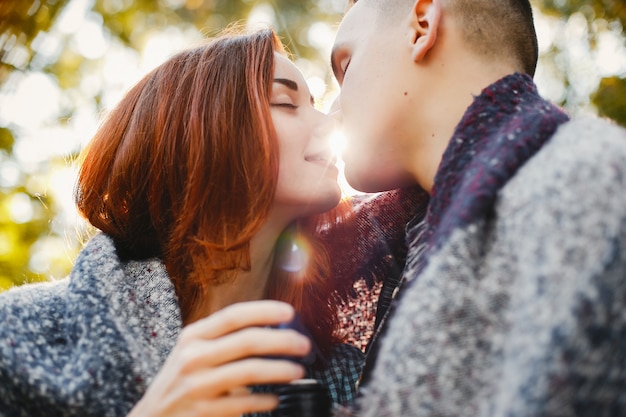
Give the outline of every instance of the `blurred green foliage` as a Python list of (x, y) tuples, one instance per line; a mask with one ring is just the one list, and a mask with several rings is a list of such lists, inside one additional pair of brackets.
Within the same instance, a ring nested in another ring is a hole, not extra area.
[(69, 0), (51, 0), (42, 2), (37, 0), (1, 0), (0, 5), (0, 85), (4, 82), (12, 71), (18, 71), (26, 69), (32, 60), (34, 53), (31, 47), (32, 42), (40, 32), (48, 31), (60, 13)]
[(534, 4), (540, 8), (543, 13), (561, 16), (568, 17), (575, 13), (584, 13), (590, 22), (596, 19), (616, 20), (621, 21), (623, 27), (626, 22), (626, 3), (619, 0), (563, 0), (559, 1), (551, 0), (535, 0)]
[[(42, 197), (32, 194), (24, 187), (25, 179), (22, 172), (18, 184), (0, 184), (0, 290), (27, 282), (44, 279), (45, 277), (32, 271), (29, 266), (31, 255), (31, 249), (41, 236), (47, 234), (49, 220), (55, 215), (54, 211), (45, 209), (45, 202), (38, 199)], [(63, 0), (43, 2), (35, 1), (10, 1), (0, 1), (0, 85), (6, 82), (11, 73), (27, 70), (35, 55), (31, 45), (39, 33), (49, 30), (67, 2)], [(10, 127), (0, 125), (0, 169), (5, 169), (9, 166), (16, 167), (16, 162), (13, 158), (13, 149), (16, 139)], [(27, 221), (16, 221), (14, 210), (28, 210), (24, 204), (30, 204), (33, 213), (29, 215)]]
[(592, 95), (591, 99), (598, 109), (600, 115), (613, 119), (621, 125), (626, 126), (626, 78), (615, 77), (611, 77), (603, 78), (595, 93)]
[[(600, 36), (610, 30), (620, 35), (623, 44), (625, 43), (624, 30), (626, 26), (626, 1), (620, 0), (535, 0), (534, 3), (544, 14), (566, 20), (576, 15), (582, 15), (586, 22), (586, 40), (591, 51), (597, 48)], [(600, 81), (590, 98), (599, 115), (613, 119), (622, 126), (626, 126), (626, 74), (615, 74), (604, 78)], [(565, 60), (559, 60), (559, 55), (563, 52), (557, 47), (553, 47), (547, 54), (549, 59), (557, 66), (563, 81), (566, 86), (570, 84), (569, 75), (570, 70), (568, 66), (575, 66), (580, 63), (574, 62), (566, 63)], [(566, 95), (560, 104), (567, 107), (569, 103)]]
[[(232, 22), (245, 21), (252, 11), (261, 4), (273, 11), (276, 29), (290, 51), (300, 58), (306, 58), (321, 69), (322, 77), (330, 84), (331, 78), (326, 56), (311, 43), (310, 28), (321, 21), (332, 27), (339, 22), (344, 4), (343, 0), (294, 1), (290, 0), (90, 0), (88, 16), (103, 28), (106, 39), (137, 51), (141, 50), (150, 34), (174, 27), (184, 30), (191, 28), (207, 36), (214, 35)], [(38, 173), (21, 167), (14, 154), (14, 145), (20, 141), (20, 131), (14, 125), (0, 126), (0, 290), (27, 282), (47, 279), (50, 273), (33, 271), (33, 258), (44, 242), (53, 245), (62, 245), (66, 240), (62, 232), (51, 227), (59, 211), (53, 196), (47, 194), (41, 179), (53, 166), (67, 163), (62, 157), (46, 165)], [(44, 46), (45, 35), (53, 30), (63, 11), (71, 6), (71, 0), (0, 0), (0, 88), (11, 88), (11, 75), (32, 71), (40, 71), (51, 76), (67, 96), (58, 112), (56, 124), (64, 124), (82, 103), (74, 98), (81, 96), (77, 93), (84, 85), (84, 80), (101, 70), (97, 62), (107, 56), (89, 59), (78, 52), (66, 34), (56, 52)], [(533, 4), (544, 13), (565, 22), (573, 16), (583, 15), (587, 26), (586, 41), (590, 50), (596, 48), (600, 34), (608, 30), (619, 33), (624, 44), (623, 29), (626, 23), (626, 2), (618, 0), (534, 0)], [(593, 104), (600, 115), (612, 118), (626, 127), (626, 79), (623, 74), (614, 74), (601, 80), (586, 102)], [(544, 54), (544, 58), (553, 63), (563, 85), (571, 87), (570, 73), (572, 64), (564, 64), (560, 56), (567, 45), (553, 45)], [(56, 257), (54, 276), (61, 276), (69, 270), (77, 248), (68, 248), (68, 256)], [(106, 85), (98, 85), (89, 91), (89, 98), (98, 110), (102, 110), (101, 102)], [(10, 170), (13, 181), (1, 181)], [(559, 104), (568, 107), (568, 95)], [(28, 210), (28, 216), (20, 216), (20, 210)]]

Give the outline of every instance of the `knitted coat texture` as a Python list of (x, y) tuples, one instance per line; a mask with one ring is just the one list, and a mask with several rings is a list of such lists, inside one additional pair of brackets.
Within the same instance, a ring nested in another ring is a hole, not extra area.
[(369, 353), (359, 395), (353, 408), (338, 410), (337, 415), (382, 416), (510, 417), (549, 416), (626, 416), (626, 177), (626, 131), (608, 122), (592, 118), (570, 121), (561, 111), (540, 98), (530, 77), (514, 74), (499, 81), (478, 95), (454, 133), (438, 171), (425, 221), (418, 218), (407, 229), (408, 255), (401, 286)]
[[(173, 348), (182, 328), (182, 322), (176, 294), (163, 264), (157, 259), (123, 262), (118, 259), (112, 239), (100, 233), (90, 241), (79, 255), (69, 278), (50, 283), (26, 285), (0, 294), (0, 417), (38, 416), (125, 416), (141, 397)], [(361, 368), (362, 354), (356, 347), (338, 345), (324, 370), (308, 370), (309, 376), (327, 385), (335, 402), (346, 403), (355, 394), (355, 383)]]

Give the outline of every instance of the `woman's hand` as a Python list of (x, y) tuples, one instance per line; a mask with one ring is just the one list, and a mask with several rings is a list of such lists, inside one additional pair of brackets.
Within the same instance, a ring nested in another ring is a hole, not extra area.
[(267, 394), (254, 394), (249, 392), (247, 386), (259, 384), (285, 383), (304, 376), (304, 370), (300, 365), (287, 360), (263, 358), (269, 356), (305, 356), (311, 347), (307, 338), (292, 330), (281, 330), (264, 327), (290, 321), (295, 313), (290, 305), (276, 301), (255, 301), (231, 305), (184, 328), (176, 345), (144, 396), (127, 417), (188, 416), (239, 416), (244, 413), (266, 411), (275, 408), (279, 402), (275, 395)]

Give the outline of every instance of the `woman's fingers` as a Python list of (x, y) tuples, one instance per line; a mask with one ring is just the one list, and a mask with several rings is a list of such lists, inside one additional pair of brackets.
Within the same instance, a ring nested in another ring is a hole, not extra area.
[(267, 394), (255, 394), (257, 393), (244, 396), (233, 396), (223, 397), (209, 401), (202, 401), (198, 402), (193, 415), (204, 416), (234, 416), (239, 417), (243, 414), (258, 412), (265, 412), (274, 409), (278, 404), (278, 400), (275, 395)]
[(285, 383), (304, 377), (304, 368), (300, 365), (287, 360), (253, 358), (230, 363), (216, 368), (199, 371), (185, 378), (183, 383), (179, 385), (176, 389), (190, 398), (205, 399), (227, 395), (235, 390), (240, 392), (241, 388), (256, 385), (276, 384)]
[(190, 398), (186, 396), (182, 398), (172, 399), (170, 395), (160, 398), (145, 398), (136, 405), (127, 417), (168, 417), (172, 416), (183, 417), (212, 416), (217, 417), (239, 416), (249, 413), (270, 411), (278, 405), (278, 399), (275, 395), (262, 393), (253, 393), (249, 392), (211, 398)]
[(289, 321), (293, 319), (295, 313), (292, 306), (286, 303), (272, 300), (255, 301), (238, 303), (230, 305), (219, 311), (186, 327), (185, 337), (193, 339), (199, 338), (208, 339), (213, 339), (244, 328), (255, 326), (262, 326), (275, 325)]
[(231, 389), (228, 393), (227, 395), (232, 396), (245, 396), (250, 394), (251, 392), (250, 388), (246, 387), (236, 387), (238, 388)]
[[(247, 386), (284, 383), (304, 377), (304, 367), (292, 361), (266, 358), (270, 356), (304, 356), (310, 350), (310, 340), (296, 331), (265, 327), (291, 321), (294, 316), (294, 309), (286, 303), (265, 300), (232, 305), (184, 328), (176, 345), (141, 401), (133, 411), (132, 416), (206, 415), (221, 416), (242, 414), (273, 409), (277, 404), (276, 396), (250, 393)], [(207, 409), (200, 412), (198, 407)]]
[(284, 356), (303, 357), (308, 353), (311, 347), (309, 339), (293, 330), (282, 330), (259, 327), (244, 329), (210, 341), (202, 340), (191, 342), (181, 348), (177, 355), (183, 362), (181, 372), (186, 373), (192, 372), (200, 367), (216, 367), (226, 363), (250, 357)]

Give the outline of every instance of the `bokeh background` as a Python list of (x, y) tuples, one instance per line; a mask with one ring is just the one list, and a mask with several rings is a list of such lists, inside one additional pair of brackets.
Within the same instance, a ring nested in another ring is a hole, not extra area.
[[(326, 110), (338, 91), (328, 63), (331, 44), (345, 5), (345, 0), (241, 0), (0, 0), (0, 291), (27, 282), (61, 278), (67, 274), (89, 229), (77, 216), (72, 201), (76, 169), (72, 162), (94, 133), (103, 114), (115, 104), (129, 87), (175, 52), (216, 34), (233, 22), (253, 27), (270, 25), (277, 30), (303, 72), (320, 108)], [(540, 64), (535, 78), (542, 94), (574, 115), (587, 112), (610, 118), (626, 127), (626, 40), (624, 36), (626, 5), (625, 0), (533, 0), (540, 42)]]

